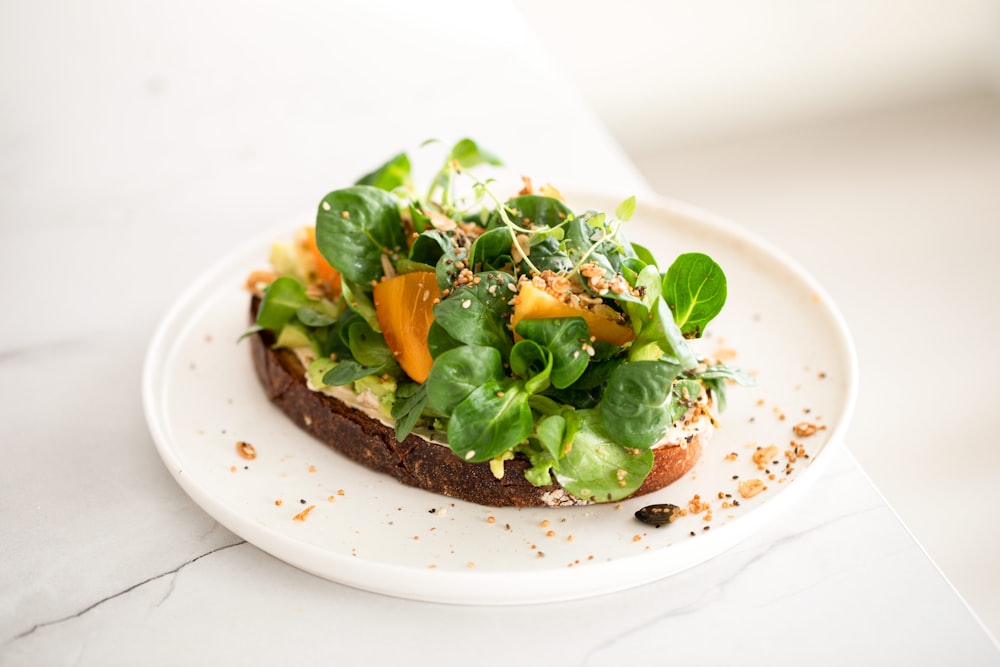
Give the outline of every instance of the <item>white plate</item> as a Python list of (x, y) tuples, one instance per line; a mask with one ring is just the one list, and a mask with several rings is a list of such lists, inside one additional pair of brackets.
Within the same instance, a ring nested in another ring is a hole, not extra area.
[[(144, 369), (143, 397), (147, 420), (161, 457), (182, 488), (213, 518), (257, 547), (297, 567), (333, 581), (389, 595), (429, 601), (478, 604), (540, 603), (604, 594), (666, 577), (713, 557), (754, 532), (792, 503), (819, 475), (841, 439), (852, 410), (856, 388), (856, 362), (851, 340), (841, 317), (822, 289), (793, 263), (737, 227), (698, 210), (663, 199), (640, 203), (627, 228), (631, 239), (650, 247), (665, 265), (681, 252), (698, 251), (711, 255), (726, 270), (729, 287), (728, 303), (700, 344), (705, 352), (735, 351), (732, 363), (758, 375), (755, 388), (731, 388), (721, 427), (691, 474), (660, 492), (616, 505), (553, 509), (488, 508), (413, 489), (349, 461), (302, 432), (268, 402), (254, 374), (247, 342), (236, 342), (247, 327), (248, 296), (241, 286), (251, 270), (266, 268), (271, 241), (289, 237), (296, 225), (310, 223), (308, 215), (236, 250), (194, 284), (170, 311), (151, 342)], [(647, 503), (668, 502), (684, 506), (696, 494), (711, 505), (711, 521), (693, 513), (659, 530), (638, 522), (632, 514)], [(750, 460), (757, 446), (778, 447), (770, 478)], [(584, 194), (571, 200), (575, 208), (613, 210), (618, 200)], [(748, 500), (739, 496), (738, 482), (752, 478), (765, 480), (767, 490)], [(803, 444), (809, 456), (795, 461), (787, 474), (785, 452), (793, 440)], [(792, 428), (803, 421), (824, 427), (813, 436), (797, 437)], [(236, 441), (251, 442), (258, 456), (247, 461), (237, 454)], [(293, 518), (309, 506), (315, 506), (303, 521)]]

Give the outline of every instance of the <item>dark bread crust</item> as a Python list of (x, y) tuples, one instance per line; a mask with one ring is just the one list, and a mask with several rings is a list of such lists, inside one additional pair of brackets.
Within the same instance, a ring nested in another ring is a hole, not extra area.
[[(524, 472), (530, 467), (528, 461), (520, 456), (506, 462), (502, 479), (495, 478), (488, 462), (472, 463), (463, 461), (447, 448), (411, 434), (401, 442), (397, 441), (393, 429), (332, 397), (308, 388), (305, 377), (305, 370), (295, 354), (287, 350), (271, 348), (275, 338), (268, 332), (262, 331), (250, 336), (252, 356), (257, 376), (266, 390), (268, 398), (297, 425), (320, 441), (370, 469), (390, 475), (405, 484), (448, 496), (484, 505), (526, 507), (583, 504), (569, 495), (558, 484), (536, 487), (525, 479)], [(704, 443), (713, 429), (699, 429), (684, 446), (664, 446), (655, 448), (653, 470), (633, 496), (650, 493), (666, 486), (686, 474), (698, 460)], [(254, 298), (253, 312), (258, 304)]]

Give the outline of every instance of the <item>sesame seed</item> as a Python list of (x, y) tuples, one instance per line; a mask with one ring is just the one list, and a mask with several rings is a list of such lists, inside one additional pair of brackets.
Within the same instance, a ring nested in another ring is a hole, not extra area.
[(328, 211), (331, 209), (330, 205), (327, 201), (323, 201), (322, 203), (322, 207), (324, 211)]

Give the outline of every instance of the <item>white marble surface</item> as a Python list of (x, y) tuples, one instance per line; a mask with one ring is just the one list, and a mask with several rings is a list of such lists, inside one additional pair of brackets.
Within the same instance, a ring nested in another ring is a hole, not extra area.
[(647, 190), (641, 178), (526, 33), (517, 14), (505, 3), (473, 14), (460, 2), (402, 3), (196, 4), (11, 2), (0, 7), (0, 274), (7, 286), (0, 335), (3, 465), (0, 469), (0, 665), (221, 664), (394, 664), (398, 662), (509, 664), (513, 659), (595, 665), (633, 661), (765, 664), (999, 664), (1000, 650), (898, 520), (849, 453), (843, 450), (801, 502), (764, 531), (705, 564), (650, 586), (589, 600), (543, 606), (486, 608), (435, 605), (379, 596), (324, 581), (273, 559), (216, 524), (177, 487), (154, 450), (139, 404), (139, 374), (149, 337), (168, 306), (195, 276), (238, 241), (312, 207), (318, 191), (351, 178), (391, 152), (431, 137), (475, 136), (533, 175), (577, 187), (632, 192)]

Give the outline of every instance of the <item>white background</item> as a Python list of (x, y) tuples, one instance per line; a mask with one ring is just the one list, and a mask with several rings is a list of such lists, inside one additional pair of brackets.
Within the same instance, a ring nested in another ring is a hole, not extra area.
[(993, 0), (848, 0), (833, 3), (787, 0), (684, 2), (615, 1), (613, 12), (605, 2), (519, 1), (532, 27), (657, 191), (714, 210), (756, 231), (796, 257), (828, 288), (847, 318), (858, 345), (862, 380), (858, 411), (847, 440), (851, 450), (923, 546), (994, 633), (1000, 635), (1000, 535), (991, 511), (1000, 481), (1000, 450), (996, 433), (1000, 270), (995, 252), (1000, 248), (1000, 2)]

